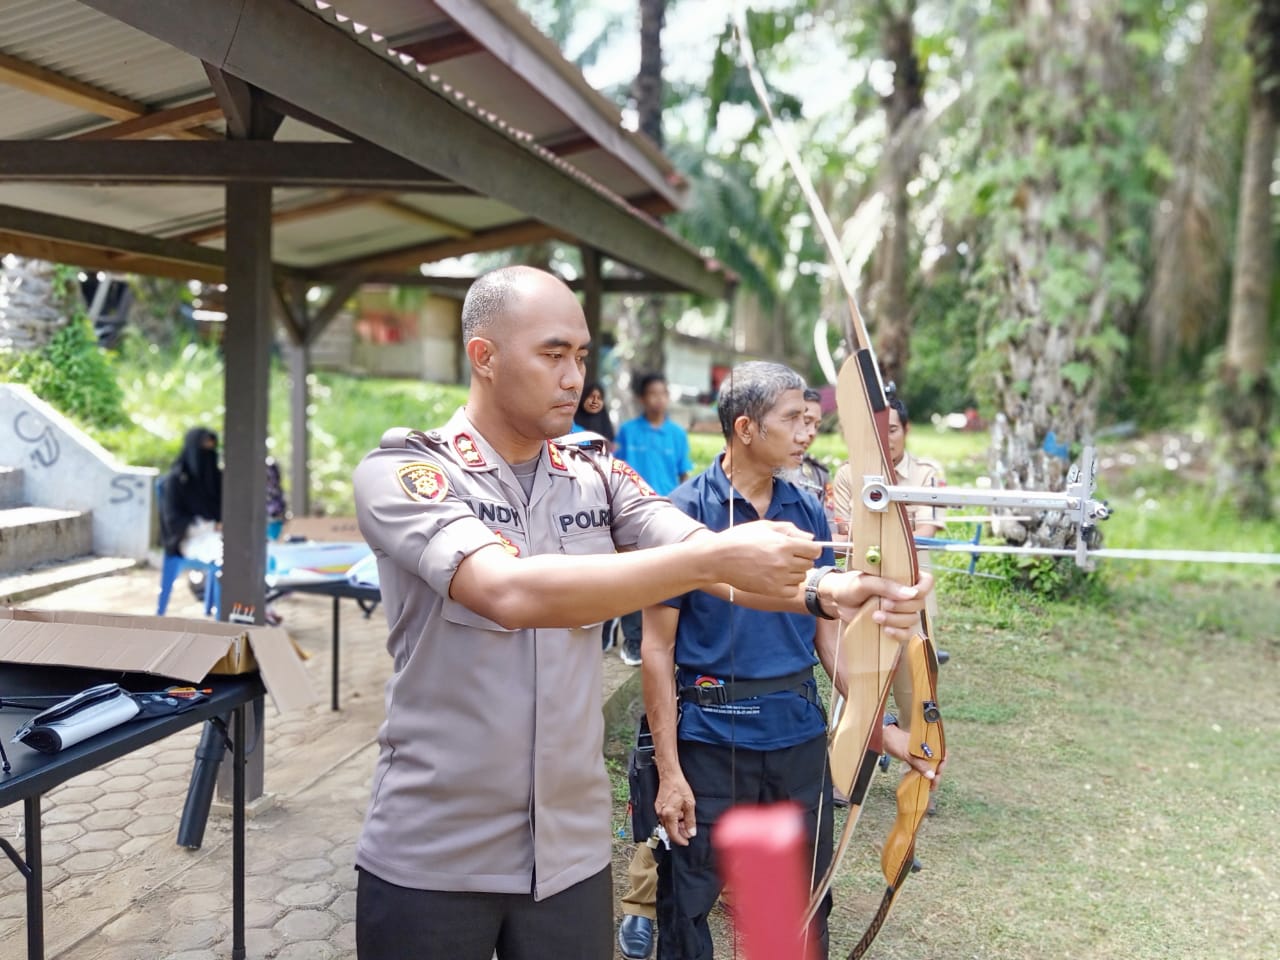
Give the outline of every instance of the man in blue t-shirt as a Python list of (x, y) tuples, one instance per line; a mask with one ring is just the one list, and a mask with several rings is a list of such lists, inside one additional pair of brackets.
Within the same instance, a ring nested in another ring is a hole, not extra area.
[[(684, 429), (668, 418), (669, 396), (667, 382), (661, 374), (649, 373), (640, 378), (636, 392), (643, 411), (641, 415), (622, 424), (615, 438), (614, 458), (626, 461), (660, 496), (668, 496), (692, 471), (688, 439)], [(640, 665), (641, 617), (638, 611), (621, 618), (623, 641), (619, 651), (622, 661), (632, 666)]]
[[(730, 603), (728, 591), (690, 592), (644, 612), (643, 675), (644, 698), (660, 780), (656, 808), (673, 846), (659, 855), (657, 894), (658, 960), (710, 960), (713, 946), (707, 918), (722, 888), (709, 847), (715, 823), (730, 806), (791, 800), (805, 809), (811, 843), (816, 844), (814, 878), (824, 875), (832, 854), (832, 794), (826, 759), (826, 718), (812, 670), (819, 663), (832, 675), (837, 647), (837, 614), (852, 615), (839, 599), (852, 576), (835, 570), (829, 548), (816, 563), (803, 597), (771, 613)], [(786, 521), (824, 541), (831, 539), (823, 505), (775, 474), (799, 465), (806, 446), (804, 381), (781, 363), (751, 362), (736, 366), (719, 393), (719, 413), (727, 450), (708, 468), (672, 493), (672, 502), (714, 531), (757, 520)], [(892, 726), (884, 732), (885, 751), (908, 762), (908, 734)], [(826, 957), (829, 894), (813, 921), (812, 936)]]

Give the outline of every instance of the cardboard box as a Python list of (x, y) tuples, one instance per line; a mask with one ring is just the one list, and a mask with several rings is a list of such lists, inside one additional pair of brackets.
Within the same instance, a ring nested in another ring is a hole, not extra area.
[(110, 671), (139, 672), (199, 684), (210, 674), (237, 674), (260, 670), (264, 684), (280, 712), (306, 707), (317, 699), (303, 664), (288, 633), (280, 628), (250, 627), (223, 622), (167, 617), (117, 615), (87, 612), (0, 608), (0, 661), (80, 667)]
[(290, 518), (285, 525), (280, 539), (286, 540), (292, 537), (298, 537), (308, 540), (336, 542), (362, 542), (363, 538), (355, 518), (351, 517), (304, 516)]

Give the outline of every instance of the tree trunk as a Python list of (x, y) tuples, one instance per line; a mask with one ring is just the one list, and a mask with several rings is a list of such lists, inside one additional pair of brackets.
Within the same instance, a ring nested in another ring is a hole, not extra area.
[(657, 297), (629, 298), (617, 320), (617, 349), (619, 357), (618, 378), (614, 392), (620, 400), (625, 417), (637, 415), (638, 407), (634, 392), (641, 378), (648, 373), (665, 373), (665, 331), (661, 310), (661, 299)]
[[(998, 215), (1003, 224), (985, 253), (991, 305), (985, 311), (986, 367), (1004, 429), (993, 435), (992, 470), (1001, 487), (1062, 490), (1075, 448), (1093, 433), (1098, 397), (1125, 344), (1116, 331), (1116, 314), (1126, 307), (1125, 297), (1112, 289), (1107, 270), (1114, 235), (1126, 228), (1123, 209), (1106, 189), (1105, 169), (1094, 160), (1097, 189), (1066, 192), (1058, 176), (1058, 159), (1088, 150), (1091, 155), (1110, 145), (1105, 127), (1088, 122), (1094, 111), (1115, 113), (1123, 102), (1129, 64), (1123, 34), (1113, 2), (1090, 3), (1087, 18), (1071, 3), (1030, 0), (1013, 8), (1024, 42), (1008, 63), (1019, 72), (1021, 96), (1043, 101), (998, 105), (1012, 114), (1009, 121), (989, 117), (990, 134), (1007, 143), (1007, 156), (1033, 158), (1009, 192), (1009, 208)], [(1077, 533), (1069, 519), (1056, 511), (999, 531), (1011, 539), (1039, 546), (1069, 546)], [(1060, 107), (1078, 105), (1069, 115)]]
[[(650, 372), (665, 373), (665, 330), (661, 297), (647, 297), (643, 301), (629, 302), (620, 315), (617, 324), (617, 348), (620, 359), (618, 381), (614, 388), (626, 413), (636, 410), (634, 387), (642, 376)], [(667, 0), (639, 0), (640, 38), (640, 67), (632, 85), (632, 93), (638, 116), (639, 130), (661, 148), (663, 144), (662, 124), (663, 90), (661, 33), (664, 26)]]
[(1236, 164), (1227, 143), (1236, 141), (1236, 115), (1217, 94), (1224, 44), (1219, 36), (1217, 3), (1208, 3), (1197, 49), (1183, 68), (1176, 87), (1181, 108), (1174, 121), (1170, 179), (1157, 205), (1153, 226), (1154, 259), (1149, 294), (1143, 310), (1148, 362), (1154, 373), (1166, 372), (1177, 358), (1194, 356), (1220, 334), (1222, 279), (1229, 253), (1226, 212), (1229, 208), (1228, 170)]
[(664, 86), (661, 35), (664, 25), (667, 0), (639, 0), (640, 38), (640, 61), (638, 73), (633, 82), (632, 91), (638, 116), (639, 130), (661, 148), (664, 143), (662, 128), (662, 107)]
[(1214, 400), (1224, 429), (1218, 463), (1218, 493), (1236, 500), (1242, 515), (1266, 520), (1272, 513), (1267, 474), (1271, 453), (1270, 432), (1273, 389), (1267, 370), (1268, 347), (1267, 331), (1271, 305), (1273, 243), (1271, 225), (1273, 204), (1270, 189), (1277, 139), (1277, 114), (1262, 87), (1265, 71), (1257, 63), (1244, 153), (1228, 335), (1220, 376), (1220, 388)]
[(920, 112), (923, 106), (923, 77), (915, 49), (913, 19), (915, 3), (909, 1), (900, 13), (886, 9), (882, 32), (883, 55), (894, 64), (894, 88), (884, 100), (888, 141), (882, 163), (882, 188), (887, 201), (887, 214), (872, 266), (873, 274), (868, 303), (876, 334), (876, 351), (883, 379), (894, 382), (904, 395), (910, 348), (912, 317), (907, 292), (910, 232), (908, 186), (918, 168)]
[(9, 255), (0, 260), (0, 349), (11, 349), (22, 352), (40, 349), (51, 341), (56, 333), (66, 325), (73, 312), (73, 294), (77, 293), (69, 274), (64, 277), (53, 263)]

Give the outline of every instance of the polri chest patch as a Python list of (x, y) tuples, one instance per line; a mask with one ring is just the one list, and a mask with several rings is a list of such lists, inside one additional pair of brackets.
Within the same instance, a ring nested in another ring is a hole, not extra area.
[(402, 487), (411, 498), (428, 503), (434, 503), (443, 499), (448, 492), (448, 481), (443, 469), (433, 462), (419, 461), (401, 465), (397, 471), (397, 477)]

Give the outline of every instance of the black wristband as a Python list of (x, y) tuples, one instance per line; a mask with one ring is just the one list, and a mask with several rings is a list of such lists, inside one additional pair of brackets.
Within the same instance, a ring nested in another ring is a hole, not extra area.
[(819, 583), (825, 575), (836, 569), (832, 566), (814, 567), (806, 577), (804, 595), (806, 610), (814, 616), (822, 619), (833, 620), (838, 618), (827, 613), (822, 606), (821, 600), (818, 590)]

